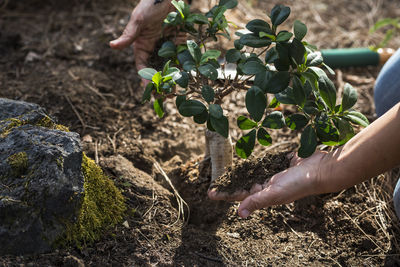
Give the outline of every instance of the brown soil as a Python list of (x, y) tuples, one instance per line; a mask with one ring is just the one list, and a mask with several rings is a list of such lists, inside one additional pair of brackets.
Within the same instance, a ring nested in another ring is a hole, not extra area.
[(269, 181), (273, 175), (287, 169), (290, 165), (290, 161), (287, 157), (288, 152), (282, 152), (277, 154), (266, 154), (263, 158), (259, 158), (254, 160), (247, 160), (239, 163), (232, 168), (230, 168), (221, 176), (214, 181), (211, 188), (216, 188), (217, 191), (232, 194), (242, 190), (249, 191), (254, 184), (259, 184), (261, 185)]
[[(99, 163), (125, 195), (129, 209), (123, 222), (100, 240), (80, 250), (73, 247), (59, 249), (51, 253), (36, 255), (0, 256), (0, 266), (150, 266), (399, 266), (399, 222), (394, 216), (391, 199), (393, 184), (399, 174), (386, 177), (381, 176), (340, 193), (308, 198), (294, 203), (255, 212), (248, 220), (237, 217), (237, 203), (214, 202), (206, 198), (210, 177), (199, 176), (198, 168), (204, 152), (204, 128), (177, 114), (173, 100), (168, 100), (165, 106), (166, 117), (159, 121), (150, 105), (139, 105), (141, 87), (131, 49), (113, 51), (108, 46), (108, 41), (118, 36), (126, 23), (134, 4), (127, 0), (107, 1), (26, 0), (22, 1), (0, 1), (0, 97), (24, 100), (40, 104), (72, 130), (81, 134), (85, 152)], [(375, 1), (301, 1), (281, 1), (292, 6), (291, 22), (295, 17), (306, 22), (310, 30), (307, 40), (322, 48), (368, 45), (382, 38), (382, 32), (368, 37), (368, 28), (380, 17), (400, 17), (400, 2), (391, 0)], [(359, 92), (358, 109), (374, 120), (373, 85), (380, 67), (336, 70), (335, 80), (339, 91), (343, 90), (344, 82), (350, 82)], [(274, 142), (272, 147), (266, 149), (258, 147), (249, 163), (263, 157), (266, 152), (279, 152), (295, 148), (299, 133), (284, 129), (271, 132)], [(233, 12), (231, 19), (241, 26), (245, 20), (266, 16), (258, 10), (271, 9), (275, 1), (240, 1), (240, 8)], [(235, 117), (245, 114), (244, 94), (235, 92), (224, 106), (230, 113), (231, 135), (236, 141), (242, 133), (235, 126)], [(180, 213), (174, 192), (164, 176), (154, 166), (154, 162), (159, 163), (189, 208), (183, 205), (184, 217)], [(208, 1), (194, 1), (201, 9), (208, 5)], [(389, 45), (399, 48), (400, 40), (395, 40)], [(235, 157), (235, 165), (241, 161)]]

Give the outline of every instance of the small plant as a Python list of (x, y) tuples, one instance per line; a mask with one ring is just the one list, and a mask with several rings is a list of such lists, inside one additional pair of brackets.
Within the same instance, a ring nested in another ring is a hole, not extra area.
[[(142, 77), (151, 81), (147, 86), (143, 96), (143, 101), (149, 101), (154, 94), (154, 110), (160, 118), (164, 116), (163, 103), (167, 97), (176, 97), (176, 106), (181, 116), (192, 117), (195, 123), (207, 125), (206, 140), (206, 154), (210, 153), (211, 159), (213, 180), (221, 175), (227, 165), (231, 164), (232, 160), (228, 120), (221, 106), (226, 96), (235, 91), (242, 90), (246, 91), (244, 100), (248, 114), (237, 118), (238, 128), (247, 131), (236, 143), (235, 148), (237, 154), (243, 158), (249, 157), (253, 150), (256, 142), (266, 147), (273, 143), (269, 130), (287, 127), (293, 130), (303, 130), (298, 153), (300, 157), (308, 157), (315, 151), (318, 143), (334, 146), (343, 144), (355, 135), (353, 125), (368, 126), (368, 120), (360, 113), (352, 109), (357, 100), (357, 91), (349, 84), (345, 84), (341, 103), (337, 105), (337, 95), (335, 86), (322, 68), (326, 68), (330, 73), (335, 74), (323, 61), (321, 54), (316, 48), (303, 40), (307, 32), (307, 26), (298, 20), (294, 22), (293, 31), (278, 31), (278, 27), (287, 19), (291, 8), (281, 5), (274, 6), (269, 15), (270, 23), (260, 19), (251, 20), (246, 26), (248, 33), (236, 33), (239, 37), (234, 43), (234, 48), (228, 50), (221, 62), (221, 51), (208, 49), (207, 45), (221, 36), (229, 38), (228, 22), (224, 14), (227, 9), (234, 8), (237, 4), (237, 0), (223, 0), (204, 15), (190, 12), (189, 6), (182, 1), (171, 1), (178, 11), (169, 14), (165, 21), (166, 24), (175, 26), (181, 31), (187, 32), (191, 37), (186, 44), (177, 46), (171, 41), (165, 42), (157, 53), (168, 60), (161, 72), (150, 68), (142, 69), (139, 73)], [(274, 109), (282, 104), (293, 105), (298, 112), (285, 117), (282, 112)], [(224, 71), (226, 63), (236, 63), (236, 76), (226, 78)], [(225, 77), (224, 82), (218, 81), (218, 70)], [(272, 95), (272, 100), (268, 103), (268, 95)]]
[(384, 39), (376, 46), (372, 47), (372, 50), (376, 51), (380, 48), (384, 48), (389, 42), (398, 32), (400, 29), (400, 19), (398, 18), (385, 18), (376, 22), (372, 28), (371, 26), (370, 33), (373, 33), (380, 29), (384, 27), (388, 27), (388, 29), (386, 30)]

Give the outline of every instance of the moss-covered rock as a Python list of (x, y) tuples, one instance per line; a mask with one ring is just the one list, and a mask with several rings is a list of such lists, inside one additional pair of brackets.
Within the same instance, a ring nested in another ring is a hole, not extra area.
[[(66, 127), (58, 125), (53, 118), (47, 115), (43, 109), (33, 104), (17, 101), (9, 101), (0, 98), (0, 113), (9, 115), (8, 119), (0, 116), (0, 242), (0, 254), (14, 254), (37, 253), (49, 251), (60, 245), (71, 244), (79, 246), (98, 239), (103, 232), (120, 221), (125, 209), (124, 199), (118, 190), (95, 163), (82, 152), (79, 135), (68, 131)], [(22, 111), (25, 113), (14, 113), (10, 111)]]

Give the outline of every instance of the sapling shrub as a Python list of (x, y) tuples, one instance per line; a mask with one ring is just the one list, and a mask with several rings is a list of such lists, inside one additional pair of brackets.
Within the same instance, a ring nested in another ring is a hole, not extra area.
[[(192, 117), (195, 123), (206, 125), (206, 157), (211, 157), (212, 181), (219, 177), (232, 162), (232, 148), (229, 132), (229, 121), (221, 105), (233, 91), (246, 91), (243, 101), (248, 113), (237, 118), (237, 126), (246, 133), (236, 141), (235, 152), (242, 158), (249, 158), (257, 143), (263, 146), (269, 146), (273, 142), (270, 131), (285, 127), (302, 132), (298, 152), (299, 157), (308, 157), (313, 154), (319, 144), (334, 146), (342, 145), (355, 135), (354, 125), (368, 126), (368, 121), (366, 117), (353, 109), (357, 99), (357, 91), (349, 84), (345, 84), (341, 101), (337, 102), (337, 92), (335, 86), (326, 73), (335, 74), (323, 61), (321, 53), (313, 46), (304, 40), (308, 30), (305, 24), (297, 20), (293, 24), (292, 31), (279, 30), (280, 25), (286, 21), (291, 11), (289, 7), (282, 5), (276, 5), (269, 14), (269, 20), (255, 19), (248, 22), (246, 26), (247, 32), (235, 32), (239, 38), (234, 41), (234, 47), (226, 51), (222, 58), (222, 51), (209, 48), (212, 43), (222, 37), (230, 39), (229, 24), (224, 13), (237, 5), (237, 0), (222, 0), (205, 14), (193, 13), (186, 2), (171, 0), (177, 11), (169, 13), (164, 23), (186, 33), (190, 36), (185, 44), (175, 45), (174, 40), (164, 42), (158, 52), (159, 56), (165, 58), (166, 62), (162, 70), (146, 68), (139, 71), (140, 76), (150, 81), (146, 87), (142, 100), (144, 103), (154, 97), (153, 106), (156, 113), (160, 118), (164, 116), (163, 102), (168, 98), (175, 98), (176, 107), (183, 117)], [(276, 108), (282, 104), (294, 106), (295, 113), (286, 116)], [(226, 64), (236, 64), (234, 75), (225, 73)]]

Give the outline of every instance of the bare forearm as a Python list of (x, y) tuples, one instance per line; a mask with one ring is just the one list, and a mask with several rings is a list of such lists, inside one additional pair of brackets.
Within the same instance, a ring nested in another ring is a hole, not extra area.
[(318, 183), (322, 192), (317, 193), (335, 192), (352, 186), (382, 173), (395, 167), (400, 164), (400, 103), (359, 133), (345, 145), (337, 150), (326, 155), (321, 165), (319, 179)]

